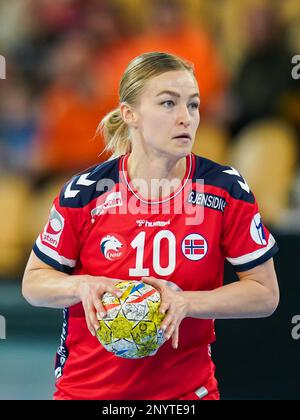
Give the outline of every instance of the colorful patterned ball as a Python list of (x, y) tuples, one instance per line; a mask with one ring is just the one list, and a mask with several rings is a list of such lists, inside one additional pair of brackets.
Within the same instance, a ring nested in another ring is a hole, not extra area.
[(122, 297), (118, 298), (109, 293), (105, 293), (102, 298), (103, 305), (107, 313), (103, 319), (99, 319), (99, 328), (97, 332), (97, 337), (105, 349), (120, 357), (132, 359), (141, 358), (154, 355), (160, 347), (165, 341), (163, 334), (160, 330), (160, 325), (165, 316), (159, 312), (161, 300), (160, 294), (155, 288), (148, 284), (137, 281), (122, 281), (115, 286), (123, 292)]

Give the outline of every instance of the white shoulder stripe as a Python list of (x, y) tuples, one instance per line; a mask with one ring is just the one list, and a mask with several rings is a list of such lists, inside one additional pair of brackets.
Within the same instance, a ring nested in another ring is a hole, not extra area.
[(40, 235), (36, 240), (36, 245), (41, 252), (47, 256), (51, 258), (57, 262), (61, 265), (64, 265), (73, 268), (76, 266), (76, 260), (68, 259), (58, 254), (58, 252), (44, 245), (41, 241)]
[(274, 237), (270, 234), (268, 243), (265, 247), (248, 254), (239, 257), (233, 258), (225, 258), (233, 265), (241, 265), (254, 261), (262, 256), (267, 252), (275, 245), (275, 241)]

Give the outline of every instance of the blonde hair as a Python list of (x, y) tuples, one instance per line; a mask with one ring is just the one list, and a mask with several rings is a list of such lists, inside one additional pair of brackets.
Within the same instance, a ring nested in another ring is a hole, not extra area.
[[(194, 74), (194, 68), (192, 64), (174, 55), (162, 52), (149, 52), (138, 56), (131, 61), (127, 67), (121, 79), (119, 87), (119, 102), (125, 102), (132, 106), (136, 105), (139, 97), (143, 89), (145, 84), (148, 80), (165, 72), (177, 70), (187, 70)], [(120, 109), (119, 107), (110, 112), (103, 118), (98, 127), (97, 132), (102, 131), (106, 146), (104, 150), (113, 154), (112, 158), (120, 155), (129, 153), (131, 150), (131, 142), (128, 125), (123, 121)]]

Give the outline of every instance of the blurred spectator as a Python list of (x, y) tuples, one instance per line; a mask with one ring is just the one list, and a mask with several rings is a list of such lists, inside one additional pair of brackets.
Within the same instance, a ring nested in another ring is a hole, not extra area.
[(100, 138), (93, 140), (98, 123), (106, 111), (101, 100), (97, 94), (91, 75), (90, 66), (93, 57), (95, 44), (90, 36), (80, 32), (73, 31), (64, 37), (53, 50), (47, 64), (53, 80), (42, 96), (40, 107), (40, 118), (37, 137), (34, 145), (33, 154), (35, 170), (57, 174), (72, 172), (84, 169), (100, 160), (98, 156), (104, 147)]
[(113, 2), (107, 0), (103, 0), (100, 2), (97, 0), (91, 0), (88, 2), (82, 2), (82, 6), (81, 25), (85, 32), (88, 32), (97, 44), (99, 48), (100, 52), (104, 53), (118, 44), (124, 35), (126, 36), (127, 32), (128, 24), (123, 18), (121, 9)]
[(286, 26), (289, 40), (291, 47), (295, 52), (300, 51), (300, 24), (299, 26), (300, 18), (300, 2), (296, 0), (285, 0), (284, 2), (280, 2), (278, 6), (280, 8), (280, 12), (283, 20)]
[(98, 47), (92, 65), (92, 71), (95, 88), (103, 103), (108, 103), (105, 107), (109, 110), (107, 105), (113, 103), (116, 107), (118, 103), (118, 95), (119, 81), (128, 62), (137, 55), (133, 50), (135, 45), (135, 39), (132, 35), (132, 29), (129, 21), (125, 21), (122, 17), (122, 9), (115, 7), (107, 2), (99, 3), (93, 1), (85, 11), (84, 19), (84, 28), (92, 34), (97, 41)]
[(26, 40), (30, 39), (32, 33), (34, 22), (33, 14), (29, 13), (29, 8), (32, 0), (24, 0), (20, 1), (0, 1), (0, 50), (3, 55), (10, 51), (16, 46)]
[(201, 98), (201, 107), (202, 117), (214, 117), (215, 109), (218, 105), (219, 97), (222, 95), (227, 82), (227, 75), (213, 41), (208, 34), (199, 28), (186, 21), (183, 11), (183, 3), (176, 0), (162, 0), (158, 1), (152, 1), (148, 18), (148, 24), (145, 32), (139, 36), (132, 38), (123, 38), (117, 49), (109, 51), (105, 56), (99, 56), (95, 63), (96, 72), (101, 79), (105, 79), (106, 92), (108, 96), (112, 95), (117, 100), (118, 83), (129, 61), (139, 54), (149, 51), (164, 51), (176, 54), (194, 63), (196, 75), (200, 88)]
[(280, 21), (280, 17), (270, 5), (266, 5), (252, 8), (248, 16), (247, 30), (248, 32), (248, 49), (244, 57), (231, 88), (231, 128), (232, 134), (236, 133), (247, 124), (257, 119), (272, 116), (278, 116), (282, 115), (281, 108), (281, 104), (287, 93), (292, 92), (297, 88), (297, 83), (292, 79), (291, 72), (291, 58), (293, 54), (290, 52), (286, 42), (284, 29)]
[(41, 24), (41, 29), (50, 33), (55, 34), (60, 33), (64, 33), (69, 30), (76, 28), (80, 20), (80, 13), (81, 9), (80, 5), (81, 1), (67, 0), (56, 0), (55, 2), (51, 0), (31, 0), (31, 9), (35, 14), (37, 19)]
[(23, 82), (15, 80), (11, 82), (7, 80), (1, 86), (2, 92), (0, 100), (0, 122), (1, 168), (19, 173), (28, 172), (30, 165), (29, 149), (36, 130), (37, 123), (35, 109), (33, 106), (31, 95), (27, 86)]

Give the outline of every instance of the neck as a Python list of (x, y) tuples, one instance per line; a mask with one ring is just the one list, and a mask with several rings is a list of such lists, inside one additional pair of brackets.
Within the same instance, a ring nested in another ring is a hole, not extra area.
[(139, 194), (148, 199), (160, 199), (171, 194), (178, 188), (184, 177), (186, 169), (186, 157), (169, 159), (171, 158), (164, 156), (155, 157), (144, 154), (141, 158), (132, 151), (128, 159), (127, 166), (127, 171), (133, 186)]

